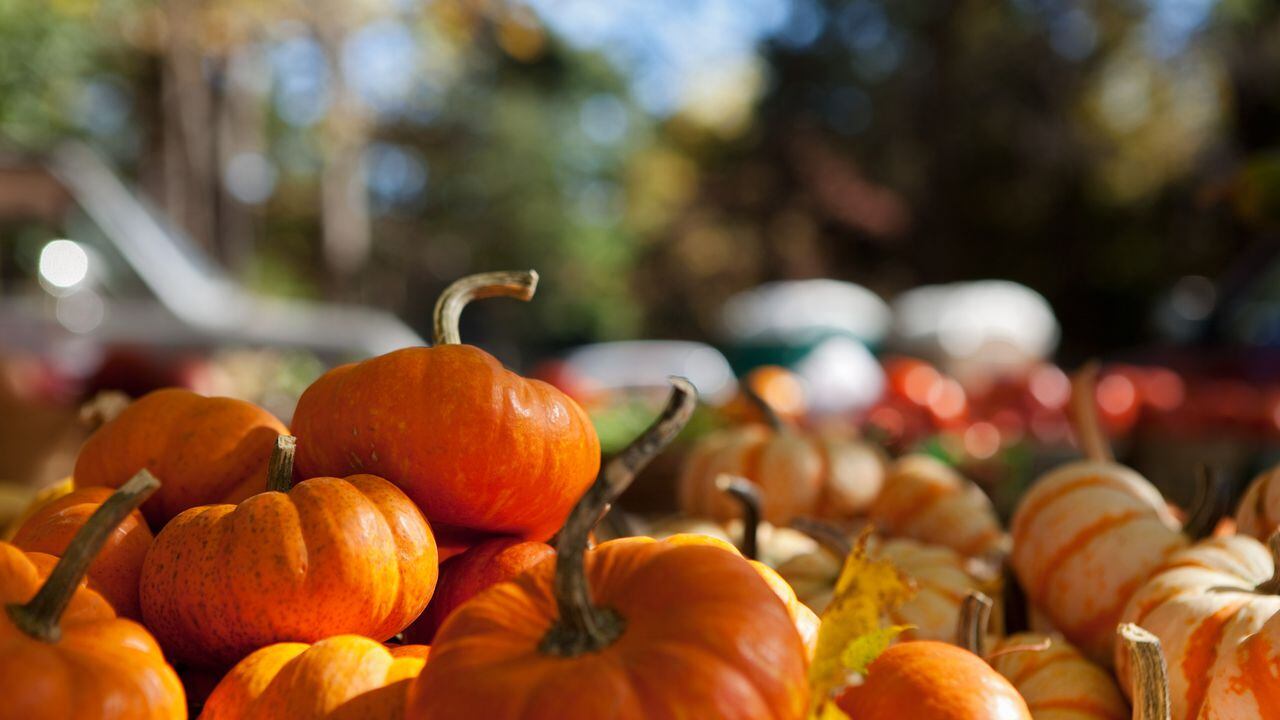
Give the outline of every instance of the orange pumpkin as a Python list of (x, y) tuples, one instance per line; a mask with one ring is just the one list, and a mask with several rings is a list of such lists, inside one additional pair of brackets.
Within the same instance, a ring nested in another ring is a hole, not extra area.
[(426, 662), (426, 646), (403, 646), (390, 649), (365, 637), (356, 635), (337, 635), (312, 644), (287, 642), (270, 645), (254, 652), (241, 661), (221, 680), (204, 705), (200, 720), (271, 720), (288, 717), (292, 720), (355, 720), (359, 719), (400, 720), (404, 717), (406, 694), (410, 681), (420, 673)]
[(1241, 500), (1237, 509), (1235, 517), (1238, 532), (1263, 540), (1280, 529), (1280, 480), (1276, 480), (1280, 473), (1280, 466), (1276, 466), (1259, 475), (1252, 481)]
[[(1166, 565), (1135, 593), (1124, 610), (1123, 620), (1141, 626), (1159, 638), (1169, 661), (1169, 683), (1174, 718), (1267, 718), (1280, 709), (1280, 672), (1264, 658), (1274, 654), (1271, 632), (1263, 632), (1264, 626), (1280, 612), (1280, 576), (1274, 558), (1280, 556), (1280, 537), (1274, 538), (1270, 553), (1266, 546), (1247, 536), (1209, 538), (1172, 556)], [(1117, 654), (1117, 671), (1125, 688), (1132, 677), (1131, 665)]]
[(1013, 685), (1026, 702), (1034, 720), (1124, 720), (1129, 714), (1127, 703), (1111, 675), (1103, 668), (1085, 658), (1081, 652), (1062, 639), (1036, 633), (1020, 633), (999, 639), (988, 647), (987, 639), (992, 600), (975, 592), (966, 598), (961, 611), (958, 644), (984, 659)]
[(462, 604), (483, 590), (497, 583), (512, 579), (526, 570), (554, 555), (554, 550), (545, 543), (507, 538), (496, 538), (479, 544), (441, 564), (437, 588), (424, 613), (404, 632), (406, 640), (416, 643), (430, 643), (445, 620)]
[(431, 661), (410, 688), (409, 715), (418, 718), (484, 718), (491, 720), (550, 718), (670, 719), (691, 717), (792, 719), (803, 716), (807, 700), (805, 649), (783, 605), (759, 574), (735, 555), (714, 547), (656, 542), (615, 542), (587, 552), (587, 535), (607, 505), (626, 487), (635, 472), (678, 432), (694, 409), (695, 393), (687, 381), (673, 380), (676, 390), (662, 418), (608, 466), (573, 511), (558, 539), (556, 563), (546, 562), (510, 581), (490, 588), (459, 608), (441, 629), (432, 648)]
[(384, 641), (402, 630), (422, 612), (433, 592), (439, 568), (432, 530), (413, 502), (391, 483), (372, 475), (309, 479), (289, 488), (293, 438), (282, 435), (272, 462), (272, 490), (254, 496), (237, 505), (215, 505), (193, 508), (177, 516), (158, 534), (143, 564), (140, 597), (144, 620), (171, 656), (191, 665), (206, 667), (228, 666), (260, 647), (277, 642), (315, 642), (336, 634), (353, 633)]
[(599, 467), (599, 441), (587, 414), (570, 398), (546, 383), (521, 377), (504, 369), (499, 361), (475, 346), (460, 344), (456, 325), (462, 309), (472, 298), (508, 296), (529, 300), (534, 293), (536, 273), (486, 273), (461, 279), (443, 293), (435, 309), (435, 347), (405, 349), (328, 371), (303, 393), (292, 421), (300, 443), (298, 470), (306, 476), (372, 473), (397, 484), (427, 514), (446, 558), (493, 533), (540, 541), (549, 539), (563, 523), (574, 502), (591, 483)]
[(896, 461), (891, 467), (883, 490), (870, 509), (870, 518), (886, 534), (948, 547), (963, 555), (970, 557), (1003, 552), (1008, 542), (989, 498), (982, 489), (939, 460), (928, 455), (908, 455)]
[(1012, 685), (977, 655), (956, 646), (936, 641), (910, 641), (890, 646), (870, 664), (863, 683), (846, 689), (837, 699), (837, 705), (852, 718), (859, 720), (901, 720), (905, 718), (928, 718), (932, 720), (1032, 720), (1027, 704)]
[(88, 438), (77, 459), (74, 474), (77, 487), (118, 487), (143, 468), (162, 478), (164, 485), (142, 508), (152, 527), (161, 527), (181, 511), (198, 505), (238, 502), (265, 489), (268, 457), (277, 435), (289, 432), (282, 423), (266, 411), (250, 403), (230, 398), (207, 398), (186, 390), (174, 388), (155, 391), (132, 403)]
[[(758, 399), (762, 399), (775, 414), (789, 422), (799, 422), (807, 412), (806, 391), (803, 380), (789, 369), (775, 365), (765, 365), (753, 369), (743, 378), (740, 392), (722, 408), (722, 413), (730, 420), (736, 422), (767, 422), (771, 419), (761, 408)], [(757, 399), (752, 399), (752, 392)]]
[(1097, 428), (1093, 397), (1093, 379), (1097, 367), (1089, 366), (1075, 378), (1073, 389), (1074, 415), (1091, 460), (1066, 464), (1041, 477), (1022, 498), (1012, 520), (1013, 548), (1010, 562), (1029, 600), (1071, 641), (1096, 661), (1108, 665), (1113, 661), (1114, 629), (1130, 596), (1175, 552), (1188, 543), (1160, 493), (1135, 471), (1113, 462)]
[(678, 481), (679, 507), (684, 514), (694, 517), (708, 517), (723, 522), (738, 515), (739, 507), (716, 486), (721, 474), (743, 477), (759, 486), (763, 494), (763, 519), (776, 525), (783, 525), (800, 516), (851, 518), (864, 512), (878, 495), (884, 482), (884, 461), (882, 453), (871, 444), (858, 441), (845, 441), (807, 434), (788, 425), (757, 395), (757, 403), (770, 419), (769, 425), (750, 425), (722, 430), (708, 435), (696, 444), (683, 465)]
[[(110, 603), (117, 614), (135, 620), (141, 618), (138, 597), (138, 587), (143, 561), (154, 537), (140, 511), (133, 511), (116, 527), (88, 569), (89, 584)], [(61, 556), (77, 533), (102, 503), (112, 495), (112, 489), (100, 487), (77, 489), (36, 509), (18, 529), (12, 540), (14, 545), (25, 551)]]
[(144, 718), (162, 720), (187, 718), (183, 687), (151, 635), (138, 623), (118, 617), (99, 593), (84, 587), (83, 578), (93, 558), (118, 524), (160, 485), (145, 472), (125, 484), (90, 517), (60, 559), (41, 553), (25, 553), (9, 543), (0, 543), (0, 601), (6, 605), (0, 626), (0, 718), (7, 720), (100, 718), (104, 720)]

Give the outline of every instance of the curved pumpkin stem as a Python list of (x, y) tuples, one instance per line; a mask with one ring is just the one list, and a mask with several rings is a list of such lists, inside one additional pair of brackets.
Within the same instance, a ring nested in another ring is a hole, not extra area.
[(433, 344), (437, 346), (447, 344), (460, 344), (459, 321), (462, 311), (472, 300), (496, 297), (510, 297), (526, 301), (530, 300), (534, 295), (539, 277), (535, 270), (523, 271), (499, 271), (470, 275), (457, 280), (444, 290), (438, 299), (433, 312)]
[(296, 446), (296, 437), (287, 435), (278, 435), (269, 462), (267, 474), (267, 491), (271, 491), (287, 493), (291, 489), (293, 475)]
[(762, 517), (762, 495), (759, 487), (745, 478), (727, 474), (722, 474), (715, 479), (716, 488), (738, 501), (742, 509), (743, 534), (740, 550), (745, 557), (752, 560), (757, 560), (759, 556), (759, 527)]
[(1086, 364), (1073, 375), (1071, 385), (1071, 418), (1079, 443), (1086, 456), (1091, 460), (1105, 462), (1113, 462), (1114, 458), (1110, 445), (1101, 429), (1097, 412), (1096, 387), (1099, 364), (1094, 360)]
[(797, 517), (790, 522), (790, 527), (808, 536), (814, 540), (824, 549), (843, 561), (853, 550), (853, 545), (846, 534), (837, 527), (829, 523), (811, 518)]
[(790, 423), (783, 419), (772, 405), (752, 387), (748, 381), (740, 382), (740, 390), (753, 406), (757, 408), (763, 417), (767, 426), (775, 432), (782, 432), (790, 428)]
[(585, 556), (590, 531), (606, 508), (630, 485), (636, 473), (668, 445), (687, 423), (696, 406), (697, 394), (689, 380), (670, 378), (673, 388), (668, 403), (659, 418), (637, 439), (605, 465), (594, 483), (573, 508), (556, 541), (557, 558), (554, 580), (554, 592), (560, 617), (550, 628), (540, 644), (540, 651), (552, 655), (572, 657), (606, 648), (621, 635), (625, 628), (625, 619), (609, 608), (598, 607), (593, 604), (585, 570)]
[(1190, 515), (1183, 528), (1183, 533), (1193, 540), (1204, 539), (1212, 534), (1221, 518), (1229, 513), (1229, 489), (1219, 473), (1214, 472), (1206, 463), (1198, 463), (1195, 469), (1195, 495), (1190, 506)]
[(1255, 587), (1255, 592), (1262, 594), (1280, 595), (1280, 530), (1269, 537), (1267, 542), (1273, 561), (1274, 568), (1272, 577)]
[(983, 658), (986, 657), (986, 642), (993, 605), (992, 599), (978, 591), (971, 591), (962, 602), (957, 628), (956, 644)]
[(1166, 666), (1159, 639), (1155, 635), (1132, 623), (1124, 623), (1117, 628), (1117, 633), (1127, 648), (1134, 668), (1135, 686), (1132, 693), (1134, 700), (1134, 720), (1171, 720), (1171, 710)]
[(6, 610), (15, 627), (31, 637), (48, 642), (57, 642), (61, 635), (60, 620), (92, 562), (123, 520), (160, 487), (160, 482), (144, 468), (119, 488), (98, 507), (77, 533), (35, 596), (28, 603), (7, 605)]

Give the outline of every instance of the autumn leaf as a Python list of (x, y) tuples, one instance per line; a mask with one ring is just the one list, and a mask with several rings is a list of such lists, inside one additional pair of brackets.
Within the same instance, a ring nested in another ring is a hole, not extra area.
[(846, 558), (831, 601), (822, 615), (814, 658), (810, 668), (811, 699), (809, 720), (845, 720), (845, 716), (833, 702), (835, 695), (857, 675), (864, 674), (871, 663), (907, 626), (882, 626), (882, 617), (909, 599), (914, 592), (912, 584), (888, 561), (871, 559), (868, 552), (869, 533), (863, 533)]

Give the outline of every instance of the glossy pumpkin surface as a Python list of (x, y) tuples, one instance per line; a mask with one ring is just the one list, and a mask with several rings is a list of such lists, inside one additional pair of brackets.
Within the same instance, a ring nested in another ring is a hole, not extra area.
[(483, 718), (495, 720), (522, 718), (598, 718), (659, 720), (689, 717), (739, 719), (802, 717), (807, 703), (806, 653), (784, 605), (750, 565), (720, 548), (662, 542), (619, 542), (586, 553), (586, 575), (596, 605), (612, 609), (625, 620), (625, 630), (609, 647), (571, 657), (544, 653), (539, 649), (557, 614), (553, 590), (554, 563), (547, 562), (509, 582), (491, 588), (463, 606), (445, 623), (432, 647), (431, 660), (410, 690), (410, 716), (422, 718)]
[(898, 460), (890, 468), (883, 490), (870, 509), (870, 517), (886, 534), (948, 547), (965, 556), (977, 556), (1004, 549), (1007, 541), (990, 500), (982, 489), (949, 466), (928, 455), (909, 455)]
[(277, 435), (288, 433), (283, 424), (268, 412), (248, 402), (229, 398), (205, 397), (189, 391), (175, 388), (155, 391), (135, 401), (88, 438), (77, 459), (74, 474), (77, 487), (119, 487), (139, 471), (146, 468), (162, 481), (162, 487), (142, 508), (153, 527), (161, 527), (179, 513), (191, 507), (214, 503), (236, 503), (265, 489), (267, 464)]
[(932, 720), (1028, 720), (1032, 717), (1025, 701), (1013, 686), (982, 659), (968, 651), (948, 644), (932, 641), (913, 641), (891, 646), (872, 662), (863, 683), (849, 688), (838, 698), (837, 703), (850, 717), (859, 720), (903, 720), (907, 718), (928, 718)]
[(355, 633), (382, 640), (392, 637), (416, 618), (430, 599), (437, 579), (438, 559), (431, 529), (413, 502), (391, 483), (368, 474), (345, 478), (315, 478), (299, 483), (287, 492), (263, 492), (237, 505), (213, 505), (193, 508), (178, 516), (158, 534), (143, 566), (140, 594), (144, 620), (173, 658), (198, 666), (229, 666), (260, 647), (281, 641), (314, 642), (336, 634)]
[(420, 673), (425, 664), (426, 648), (422, 646), (406, 646), (390, 649), (363, 636), (339, 635), (310, 645), (303, 643), (278, 643), (259, 649), (238, 663), (222, 680), (208, 698), (201, 715), (202, 720), (272, 720), (280, 717), (295, 720), (340, 720), (366, 718), (397, 720), (404, 718), (405, 702), (409, 682)]
[[(154, 537), (140, 511), (133, 511), (114, 531), (89, 567), (88, 576), (90, 585), (109, 602), (118, 615), (132, 619), (141, 619), (138, 590), (143, 561)], [(17, 530), (12, 541), (14, 545), (26, 551), (60, 556), (91, 515), (113, 493), (110, 488), (92, 487), (75, 490), (36, 509)]]

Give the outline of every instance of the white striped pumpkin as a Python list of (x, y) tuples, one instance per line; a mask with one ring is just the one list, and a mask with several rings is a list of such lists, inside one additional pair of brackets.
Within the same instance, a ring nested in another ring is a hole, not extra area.
[[(979, 578), (970, 560), (945, 547), (929, 545), (906, 539), (881, 540), (874, 538), (868, 547), (871, 556), (889, 561), (911, 580), (916, 589), (915, 595), (901, 606), (891, 611), (885, 619), (894, 624), (915, 626), (900, 636), (900, 640), (953, 640), (962, 601), (971, 591), (993, 592), (992, 584)], [(813, 552), (797, 556), (777, 567), (778, 573), (791, 584), (800, 600), (820, 615), (831, 599), (844, 560), (824, 548)]]
[(948, 547), (966, 556), (976, 556), (1002, 551), (1008, 544), (990, 499), (979, 487), (939, 460), (928, 455), (908, 455), (896, 461), (891, 467), (883, 489), (870, 511), (871, 520), (887, 535), (910, 538), (924, 542)]
[[(1280, 610), (1280, 596), (1274, 594), (1275, 563), (1267, 547), (1247, 536), (1210, 538), (1180, 552), (1133, 595), (1122, 617), (1159, 637), (1167, 660), (1173, 720), (1274, 720), (1280, 717), (1280, 664), (1275, 663), (1280, 650), (1277, 614)], [(1132, 671), (1123, 657), (1117, 655), (1117, 671), (1125, 688)], [(1265, 582), (1273, 586), (1260, 588)]]
[(1126, 720), (1129, 716), (1128, 705), (1110, 673), (1084, 656), (1079, 650), (1064, 640), (1036, 633), (1021, 633), (1006, 637), (993, 645), (988, 652), (989, 664), (1010, 681), (1026, 701), (1034, 720)]
[(716, 478), (723, 474), (745, 477), (761, 488), (763, 495), (763, 519), (782, 526), (798, 516), (846, 519), (862, 514), (878, 494), (884, 481), (884, 462), (881, 454), (873, 445), (859, 441), (844, 441), (810, 435), (792, 428), (772, 429), (758, 424), (714, 432), (696, 444), (684, 463), (678, 483), (679, 509), (688, 516), (710, 518), (722, 522), (740, 516), (739, 508), (716, 487)]
[(1115, 627), (1129, 597), (1175, 552), (1188, 544), (1159, 492), (1135, 471), (1113, 462), (1081, 461), (1061, 466), (1042, 477), (1023, 497), (1012, 520), (1013, 547), (1010, 561), (1029, 600), (1071, 641), (1100, 663), (1111, 663)]
[(1260, 474), (1252, 481), (1241, 500), (1236, 512), (1237, 532), (1263, 540), (1280, 529), (1280, 466), (1276, 466)]

